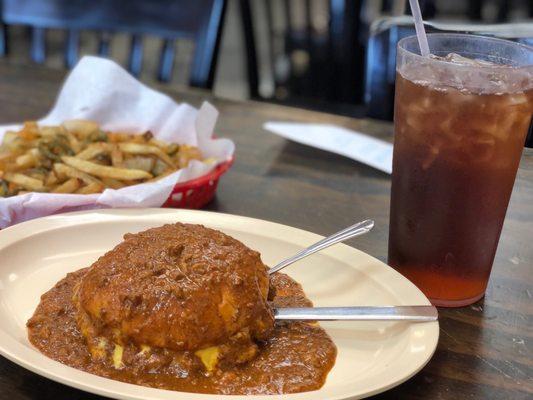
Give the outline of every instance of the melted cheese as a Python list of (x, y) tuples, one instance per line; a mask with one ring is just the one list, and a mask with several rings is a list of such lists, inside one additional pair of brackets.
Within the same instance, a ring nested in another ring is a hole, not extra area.
[(206, 369), (209, 372), (213, 371), (216, 366), (218, 362), (218, 358), (220, 351), (217, 346), (214, 346), (196, 351), (195, 355), (200, 358)]
[(151, 347), (147, 345), (143, 344), (140, 346), (141, 350), (140, 353), (144, 354), (149, 352), (151, 349)]
[(222, 294), (222, 301), (218, 306), (219, 312), (227, 325), (235, 321), (237, 311), (234, 304), (234, 300), (230, 293), (225, 289)]
[(116, 344), (115, 345), (112, 358), (114, 368), (119, 369), (120, 369), (125, 366), (124, 365), (122, 361), (123, 353), (123, 346)]
[(92, 346), (90, 345), (88, 346), (91, 353), (92, 357), (101, 359), (105, 357), (106, 351), (107, 341), (105, 338), (102, 337), (98, 338), (97, 346)]

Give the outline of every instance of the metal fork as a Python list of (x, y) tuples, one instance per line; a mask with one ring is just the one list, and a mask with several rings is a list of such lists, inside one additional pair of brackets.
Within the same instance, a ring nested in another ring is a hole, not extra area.
[(305, 257), (335, 244), (357, 236), (362, 235), (368, 232), (374, 227), (374, 220), (364, 220), (342, 230), (332, 235), (321, 240), (279, 263), (267, 271), (270, 275)]

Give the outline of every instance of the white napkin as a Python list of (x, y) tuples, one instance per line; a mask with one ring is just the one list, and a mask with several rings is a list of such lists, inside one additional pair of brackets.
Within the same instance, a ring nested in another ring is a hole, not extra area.
[(297, 142), (345, 156), (373, 167), (389, 174), (392, 172), (392, 144), (369, 136), (365, 134), (342, 127), (328, 124), (297, 123), (270, 121), (264, 124), (264, 129), (268, 130), (280, 136)]
[[(156, 182), (136, 185), (116, 190), (107, 188), (102, 194), (83, 195), (65, 194), (32, 193), (6, 198), (0, 198), (0, 229), (25, 220), (60, 212), (109, 207), (159, 207), (166, 201), (175, 184), (199, 177), (213, 169), (216, 164), (231, 159), (235, 149), (234, 143), (228, 139), (213, 139), (212, 134), (219, 112), (206, 101), (199, 110), (185, 103), (177, 103), (169, 97), (142, 84), (117, 64), (109, 60), (91, 56), (87, 56), (82, 58), (66, 79), (54, 106), (48, 115), (37, 122), (43, 125), (57, 125), (68, 119), (88, 119), (96, 121), (106, 130), (140, 133), (150, 130), (156, 138), (170, 142), (183, 143), (198, 146), (205, 158), (215, 159), (216, 163), (205, 163), (194, 160), (188, 166)], [(6, 131), (20, 129), (21, 124), (0, 126), (0, 142)]]

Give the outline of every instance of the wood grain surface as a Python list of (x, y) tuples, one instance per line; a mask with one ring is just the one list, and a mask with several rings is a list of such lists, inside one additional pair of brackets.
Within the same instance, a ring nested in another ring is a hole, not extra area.
[[(284, 140), (262, 129), (263, 123), (269, 120), (334, 123), (392, 141), (392, 124), (354, 119), (255, 102), (236, 102), (212, 98), (208, 92), (164, 89), (177, 100), (199, 106), (203, 100), (210, 100), (221, 112), (216, 131), (217, 135), (233, 139), (237, 145), (236, 161), (233, 167), (222, 179), (216, 198), (207, 209), (270, 220), (326, 235), (359, 220), (373, 217), (377, 225), (372, 232), (348, 243), (386, 262), (390, 184), (390, 176), (346, 158)], [(430, 363), (410, 381), (374, 398), (379, 399), (533, 399), (533, 150), (525, 148), (503, 230), (486, 298), (471, 306), (457, 309), (440, 309), (441, 332), (438, 348)], [(23, 67), (0, 63), (0, 124), (39, 118), (50, 109), (64, 76), (63, 72), (33, 67)], [(27, 399), (93, 399), (97, 397), (42, 378), (0, 357), (0, 399), (18, 400)]]

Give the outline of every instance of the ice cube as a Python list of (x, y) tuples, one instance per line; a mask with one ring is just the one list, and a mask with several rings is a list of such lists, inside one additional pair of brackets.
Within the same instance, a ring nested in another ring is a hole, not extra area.
[(524, 104), (528, 101), (527, 96), (523, 93), (517, 93), (510, 95), (506, 96), (507, 104), (507, 105), (514, 106)]
[(496, 124), (497, 130), (496, 129), (493, 131), (493, 135), (503, 140), (507, 137), (511, 136), (513, 134), (512, 129), (514, 124), (518, 121), (520, 117), (520, 113), (516, 112), (505, 112), (507, 113), (502, 113), (500, 118)]
[(461, 65), (471, 66), (478, 67), (494, 66), (498, 64), (496, 64), (485, 60), (477, 59), (473, 59), (462, 56), (456, 53), (450, 53), (446, 56), (440, 58), (444, 61)]
[(452, 130), (452, 128), (453, 118), (447, 118), (442, 121), (438, 125), (441, 131), (445, 133), (453, 131)]
[(430, 144), (428, 151), (425, 158), (422, 161), (421, 166), (423, 170), (427, 170), (434, 162), (437, 158), (440, 152), (440, 147), (435, 144)]
[(495, 144), (496, 142), (494, 138), (489, 136), (482, 136), (476, 137), (471, 139), (471, 143), (466, 146), (467, 151), (471, 158), (471, 161), (479, 163), (489, 161), (493, 157), (495, 150)]

